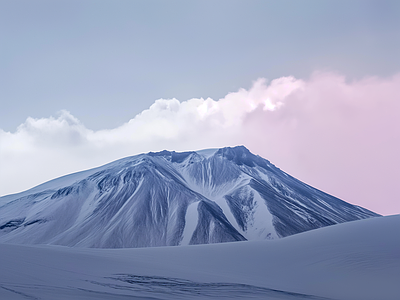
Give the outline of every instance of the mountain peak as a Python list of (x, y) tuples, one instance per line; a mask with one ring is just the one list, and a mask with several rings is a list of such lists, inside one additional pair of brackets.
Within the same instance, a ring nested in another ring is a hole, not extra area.
[(194, 151), (179, 152), (164, 150), (157, 152), (150, 152), (146, 155), (153, 157), (161, 156), (162, 157), (168, 158), (169, 161), (178, 163), (182, 162), (191, 155), (197, 154), (201, 157), (206, 159), (210, 158), (214, 156), (221, 156), (225, 158), (230, 161), (232, 161), (238, 165), (246, 165), (252, 167), (256, 164), (254, 163), (264, 159), (251, 153), (245, 146), (241, 145), (239, 146), (219, 148), (213, 148)]
[(228, 147), (222, 148), (217, 151), (216, 155), (220, 155), (231, 161), (232, 161), (238, 165), (246, 165), (250, 167), (254, 167), (256, 162), (258, 159), (258, 157), (250, 152), (246, 147), (242, 146), (238, 146), (234, 147)]

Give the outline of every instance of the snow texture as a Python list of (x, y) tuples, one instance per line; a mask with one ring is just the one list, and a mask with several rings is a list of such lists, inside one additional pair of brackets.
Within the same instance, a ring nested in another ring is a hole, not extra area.
[(400, 215), (374, 218), (326, 227), (275, 240), (174, 247), (162, 247), (127, 249), (104, 249), (74, 248), (50, 245), (35, 246), (0, 244), (0, 299), (14, 300), (37, 299), (43, 300), (90, 299), (111, 299), (115, 300), (130, 299), (221, 299), (318, 300), (398, 300), (400, 293), (400, 236), (395, 232), (400, 226)]

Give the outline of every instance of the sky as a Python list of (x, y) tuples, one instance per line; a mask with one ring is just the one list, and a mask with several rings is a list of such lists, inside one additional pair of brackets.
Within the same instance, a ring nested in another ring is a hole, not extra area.
[(400, 177), (400, 58), (400, 1), (175, 1), (0, 1), (0, 195), (15, 193), (62, 175), (97, 166), (129, 155), (166, 149), (177, 151), (243, 145), (300, 180), (351, 203), (362, 206), (382, 214), (400, 214), (400, 201), (396, 186)]

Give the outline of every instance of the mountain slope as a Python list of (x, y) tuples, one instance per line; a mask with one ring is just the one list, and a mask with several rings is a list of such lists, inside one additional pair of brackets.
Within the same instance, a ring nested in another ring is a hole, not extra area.
[(216, 243), (247, 240), (274, 239), (334, 224), (376, 216), (373, 212), (350, 204), (306, 185), (275, 167), (268, 161), (251, 153), (243, 146), (179, 153), (167, 151), (139, 155), (122, 159), (98, 168), (59, 178), (22, 193), (0, 198), (0, 242), (31, 244), (52, 244), (72, 246), (112, 248)]

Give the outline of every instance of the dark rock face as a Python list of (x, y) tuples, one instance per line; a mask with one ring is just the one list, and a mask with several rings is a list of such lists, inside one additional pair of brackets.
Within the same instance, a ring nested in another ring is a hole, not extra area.
[(112, 248), (160, 246), (190, 244), (200, 244), (278, 238), (317, 228), (378, 215), (360, 207), (352, 205), (305, 184), (278, 169), (267, 160), (253, 154), (243, 146), (181, 153), (166, 151), (138, 155), (122, 159), (98, 168), (59, 178), (22, 193), (0, 198), (0, 242), (31, 244), (45, 243), (72, 246)]

